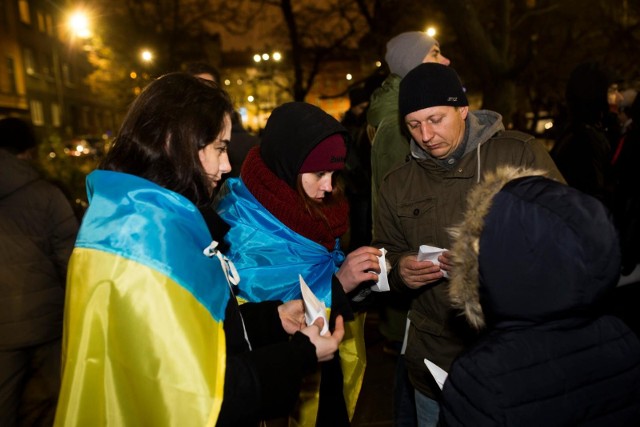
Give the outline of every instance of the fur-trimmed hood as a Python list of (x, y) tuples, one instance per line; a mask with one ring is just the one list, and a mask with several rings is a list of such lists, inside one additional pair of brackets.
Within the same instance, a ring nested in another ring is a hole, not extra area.
[(545, 171), (505, 167), (487, 175), (468, 195), (466, 212), (462, 222), (450, 230), (453, 241), (454, 266), (449, 287), (450, 298), (455, 307), (461, 309), (471, 325), (478, 329), (503, 321), (540, 323), (553, 319), (586, 316), (606, 291), (615, 286), (619, 273), (620, 258), (616, 233), (607, 211), (599, 201), (568, 186), (544, 177)]

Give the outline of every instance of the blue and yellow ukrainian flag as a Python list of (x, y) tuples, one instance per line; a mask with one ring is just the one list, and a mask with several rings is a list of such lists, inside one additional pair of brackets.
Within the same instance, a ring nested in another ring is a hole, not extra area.
[(69, 265), (63, 336), (63, 380), (55, 422), (55, 426), (215, 426), (223, 395), (225, 360), (224, 313), (230, 293), (219, 259), (206, 257), (203, 251), (211, 242), (211, 236), (197, 208), (184, 197), (136, 176), (106, 171), (95, 171), (88, 177), (87, 186), (90, 200)]
[[(226, 180), (224, 194), (216, 208), (219, 214), (231, 227), (225, 238), (231, 245), (227, 255), (236, 267), (241, 278), (238, 296), (239, 301), (259, 302), (269, 300), (287, 301), (302, 298), (298, 274), (302, 276), (316, 296), (330, 311), (332, 278), (344, 260), (344, 255), (338, 246), (331, 252), (321, 245), (291, 230), (264, 208), (245, 186), (241, 179), (234, 178)], [(350, 419), (353, 415), (362, 384), (366, 363), (366, 349), (364, 339), (364, 314), (359, 314), (354, 321), (345, 323), (345, 336), (339, 348), (341, 365), (343, 373), (343, 392)], [(315, 426), (319, 397), (319, 377), (305, 379), (300, 401), (289, 425)]]

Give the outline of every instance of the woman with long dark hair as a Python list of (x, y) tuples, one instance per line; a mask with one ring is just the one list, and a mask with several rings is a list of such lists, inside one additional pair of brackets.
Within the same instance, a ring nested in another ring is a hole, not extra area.
[(150, 83), (132, 104), (106, 158), (87, 180), (90, 205), (86, 212), (70, 262), (64, 323), (63, 380), (55, 425), (257, 425), (258, 421), (285, 414), (294, 405), (304, 374), (314, 369), (317, 361), (331, 360), (344, 333), (339, 320), (333, 334), (320, 336), (320, 324), (305, 326), (301, 300), (283, 304), (277, 301), (243, 306), (241, 313), (231, 289), (238, 279), (232, 264), (221, 255), (201, 211), (206, 211), (218, 181), (230, 168), (226, 150), (230, 140), (232, 105), (227, 94), (216, 86), (185, 73), (170, 73)]

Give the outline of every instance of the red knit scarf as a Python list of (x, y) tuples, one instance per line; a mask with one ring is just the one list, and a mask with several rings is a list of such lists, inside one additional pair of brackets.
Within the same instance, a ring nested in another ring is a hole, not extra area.
[(330, 251), (334, 249), (335, 239), (341, 236), (348, 230), (348, 206), (346, 198), (332, 205), (323, 205), (320, 209), (326, 219), (314, 216), (309, 212), (299, 194), (271, 171), (264, 162), (259, 153), (259, 147), (254, 147), (248, 154), (242, 166), (241, 173), (242, 180), (253, 195), (266, 209), (285, 225), (297, 233), (309, 239), (322, 245)]

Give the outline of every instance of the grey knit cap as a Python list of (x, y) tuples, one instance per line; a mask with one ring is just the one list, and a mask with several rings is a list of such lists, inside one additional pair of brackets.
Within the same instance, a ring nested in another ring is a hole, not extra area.
[(434, 45), (439, 45), (435, 39), (423, 32), (417, 31), (412, 31), (399, 34), (391, 39), (386, 46), (385, 60), (389, 67), (391, 73), (404, 77), (413, 68), (422, 63), (425, 57)]

